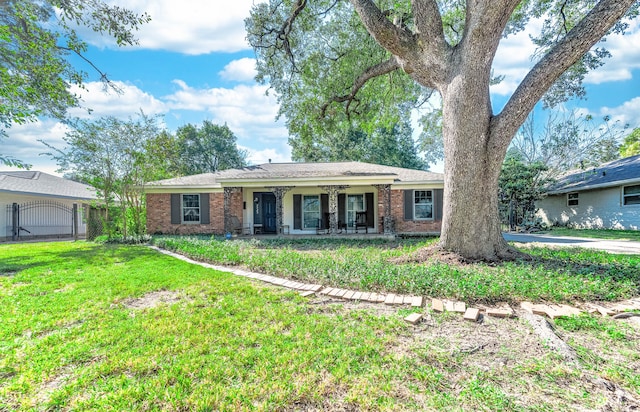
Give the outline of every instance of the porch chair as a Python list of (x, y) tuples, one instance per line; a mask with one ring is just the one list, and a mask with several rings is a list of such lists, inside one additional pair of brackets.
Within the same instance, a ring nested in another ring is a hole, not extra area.
[(240, 235), (245, 234), (243, 235), (251, 234), (251, 228), (247, 226), (242, 226), (238, 217), (234, 215), (230, 216), (230, 228), (231, 233), (238, 235)]
[(364, 229), (366, 234), (368, 234), (368, 230), (367, 217), (366, 212), (362, 211), (363, 212), (356, 212), (355, 229), (355, 233), (358, 233), (359, 229)]

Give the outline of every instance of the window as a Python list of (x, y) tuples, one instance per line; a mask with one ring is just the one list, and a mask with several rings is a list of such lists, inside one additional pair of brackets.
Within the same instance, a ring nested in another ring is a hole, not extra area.
[(320, 197), (316, 195), (312, 196), (303, 196), (302, 214), (303, 224), (303, 229), (314, 229), (318, 228), (321, 210)]
[(433, 219), (433, 191), (429, 190), (414, 190), (414, 220), (422, 220)]
[(570, 193), (568, 194), (567, 195), (567, 205), (570, 206), (578, 206), (579, 204), (579, 193)]
[(635, 185), (633, 186), (627, 186), (623, 188), (623, 205), (640, 205), (640, 185)]
[(200, 194), (182, 194), (182, 223), (200, 223)]
[(354, 227), (356, 220), (356, 212), (360, 212), (365, 211), (365, 200), (363, 194), (356, 195), (347, 195), (347, 223), (349, 227)]

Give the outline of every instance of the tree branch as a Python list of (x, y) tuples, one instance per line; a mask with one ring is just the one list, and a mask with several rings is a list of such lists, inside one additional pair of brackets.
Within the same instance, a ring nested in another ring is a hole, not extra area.
[(294, 23), (296, 19), (306, 6), (307, 4), (307, 0), (297, 0), (294, 4), (293, 11), (291, 15), (286, 19), (278, 33), (277, 38), (282, 41), (283, 46), (287, 55), (288, 55), (293, 67), (294, 72), (296, 70), (296, 66), (294, 56), (290, 46), (289, 39), (289, 35), (291, 32)]
[(444, 34), (442, 18), (436, 0), (412, 0), (412, 8), (414, 16), (415, 26), (419, 36), (419, 41), (424, 44), (427, 48), (436, 48), (436, 50), (443, 51), (447, 45)]
[(381, 46), (396, 56), (405, 57), (415, 49), (416, 44), (414, 35), (407, 30), (394, 25), (385, 15), (372, 0), (350, 0), (368, 32), (370, 33)]
[(103, 83), (105, 90), (109, 88), (113, 90), (118, 94), (124, 94), (123, 90), (114, 83), (108, 78), (107, 74), (101, 71), (92, 61), (87, 58), (81, 53), (71, 48), (60, 46), (56, 46), (58, 49), (67, 51), (75, 54), (87, 63), (100, 75), (100, 79)]
[(479, 0), (477, 5), (472, 7), (467, 4), (467, 9), (465, 25), (463, 36), (461, 40), (462, 50), (465, 60), (476, 59), (489, 70), (492, 61), (504, 32), (504, 30), (515, 8), (520, 2), (520, 0)]
[(600, 0), (586, 16), (535, 65), (520, 84), (507, 103), (501, 113), (493, 118), (491, 122), (491, 140), (499, 139), (499, 141), (493, 141), (494, 145), (503, 146), (507, 144), (535, 105), (558, 78), (596, 44), (624, 15), (636, 0)]
[(350, 92), (347, 94), (339, 96), (333, 96), (330, 100), (321, 106), (321, 117), (325, 117), (328, 107), (333, 103), (339, 103), (348, 102), (344, 110), (349, 118), (351, 104), (355, 101), (357, 102), (356, 96), (358, 92), (366, 83), (368, 81), (376, 77), (393, 72), (401, 67), (396, 58), (392, 57), (392, 58), (373, 66), (367, 68), (356, 78)]

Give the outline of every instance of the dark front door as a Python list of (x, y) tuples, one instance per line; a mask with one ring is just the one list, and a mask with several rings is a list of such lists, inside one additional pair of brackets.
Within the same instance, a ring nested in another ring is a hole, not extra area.
[(254, 193), (254, 222), (262, 225), (261, 229), (262, 233), (276, 233), (276, 201), (274, 193), (264, 192), (266, 193)]

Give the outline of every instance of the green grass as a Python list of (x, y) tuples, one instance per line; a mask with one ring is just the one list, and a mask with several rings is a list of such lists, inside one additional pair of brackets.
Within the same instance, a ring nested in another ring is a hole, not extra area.
[[(530, 343), (531, 335), (517, 320), (501, 320), (479, 325), (439, 314), (434, 323), (415, 328), (401, 321), (407, 310), (383, 316), (366, 310), (348, 310), (339, 305), (316, 304), (294, 293), (174, 259), (141, 246), (100, 245), (82, 242), (60, 242), (0, 246), (0, 410), (199, 411), (345, 410), (571, 410), (578, 406), (589, 409), (602, 407), (601, 393), (585, 394), (580, 375), (550, 353), (527, 353), (527, 348), (541, 347)], [(638, 334), (622, 329), (627, 339), (615, 340), (619, 346), (628, 341), (627, 367), (623, 361), (604, 366), (590, 366), (631, 391), (637, 382)], [(174, 293), (177, 300), (154, 307), (135, 309), (126, 305), (131, 300), (159, 290)], [(574, 333), (596, 333), (599, 340), (602, 328), (583, 322), (576, 332), (566, 328), (570, 339)], [(463, 351), (467, 344), (488, 339), (486, 348), (476, 352)], [(220, 254), (229, 258), (262, 249), (254, 246), (243, 251), (229, 250)], [(394, 255), (421, 245), (413, 244), (391, 248), (387, 253)], [(334, 243), (326, 249), (342, 253), (343, 247)], [(506, 361), (492, 366), (495, 355)], [(361, 245), (366, 254), (372, 245)], [(305, 253), (319, 254), (307, 248)]]
[(479, 302), (488, 303), (503, 301), (517, 302), (524, 300), (560, 302), (615, 300), (636, 296), (640, 293), (640, 255), (613, 255), (605, 252), (583, 249), (561, 249), (533, 248), (525, 251), (534, 257), (531, 261), (508, 262), (500, 265), (475, 264), (463, 266), (429, 262), (425, 264), (404, 264), (390, 263), (391, 259), (407, 255), (436, 240), (360, 240), (356, 242), (346, 239), (301, 239), (243, 240), (226, 241), (199, 237), (157, 237), (152, 241), (161, 247), (179, 252), (195, 259), (227, 265), (240, 265), (258, 272), (324, 285), (370, 291), (385, 291), (464, 300), (469, 303)]
[(590, 238), (595, 238), (611, 240), (621, 240), (640, 241), (640, 230), (621, 230), (599, 229), (573, 229), (561, 227), (554, 227), (542, 233), (559, 236), (579, 237)]

